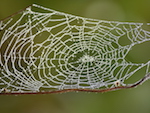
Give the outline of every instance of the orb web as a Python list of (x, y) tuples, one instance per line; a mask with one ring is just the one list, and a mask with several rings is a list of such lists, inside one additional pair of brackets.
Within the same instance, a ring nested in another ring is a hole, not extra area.
[[(149, 68), (150, 60), (145, 63), (135, 63), (131, 61), (127, 60), (126, 55), (127, 56), (134, 46), (150, 40), (150, 32), (142, 27), (145, 26), (149, 26), (150, 24), (124, 22), (120, 22), (108, 21), (85, 18), (64, 13), (60, 12), (37, 5), (33, 4), (33, 5), (7, 19), (0, 21), (0, 89), (0, 93), (4, 92), (4, 89), (10, 92), (37, 92), (54, 90), (67, 89), (98, 89), (105, 88), (116, 87), (116, 80), (121, 85), (126, 85), (125, 81), (141, 69), (144, 68), (143, 76), (150, 72)], [(125, 43), (119, 41), (122, 39), (123, 39)]]

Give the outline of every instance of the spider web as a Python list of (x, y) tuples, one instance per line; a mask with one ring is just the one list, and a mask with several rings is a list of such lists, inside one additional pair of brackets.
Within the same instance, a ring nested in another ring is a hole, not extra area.
[[(33, 5), (7, 19), (0, 21), (0, 89), (0, 93), (7, 89), (7, 91), (12, 92), (36, 92), (58, 89), (65, 89), (82, 88), (97, 89), (115, 87), (116, 81), (119, 81), (121, 85), (126, 85), (125, 81), (141, 69), (143, 69), (143, 76), (150, 72), (150, 61), (143, 63), (135, 63), (126, 59), (128, 54), (134, 46), (150, 40), (150, 31), (148, 31), (142, 26), (150, 26), (150, 23), (145, 24), (141, 23), (116, 22), (112, 21), (107, 21), (85, 18), (64, 13), (53, 10), (37, 5), (33, 4)], [(122, 43), (121, 40), (125, 40)]]

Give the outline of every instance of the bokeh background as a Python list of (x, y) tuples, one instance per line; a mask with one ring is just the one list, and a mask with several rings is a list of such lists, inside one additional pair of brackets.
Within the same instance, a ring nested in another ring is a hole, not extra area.
[[(0, 112), (3, 113), (150, 113), (150, 81), (146, 81), (143, 85), (136, 87), (138, 88), (117, 91), (113, 92), (101, 93), (96, 93), (76, 92), (59, 94), (39, 95), (33, 95), (11, 96), (0, 96)], [(84, 17), (100, 19), (105, 20), (122, 21), (135, 22), (150, 22), (150, 13), (149, 15), (150, 7), (150, 0), (0, 0), (0, 20), (34, 3), (40, 5), (53, 9), (80, 16)], [(149, 60), (150, 56), (149, 47), (150, 49), (150, 42), (143, 46), (138, 49), (139, 51), (135, 52), (133, 56), (135, 60)]]

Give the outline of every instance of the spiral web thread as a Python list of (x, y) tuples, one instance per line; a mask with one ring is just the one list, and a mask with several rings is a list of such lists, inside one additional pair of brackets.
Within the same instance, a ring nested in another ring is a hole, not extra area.
[[(128, 61), (126, 57), (131, 50), (134, 46), (150, 40), (150, 31), (145, 30), (143, 26), (150, 26), (150, 23), (145, 24), (141, 23), (116, 22), (112, 21), (107, 21), (85, 18), (64, 13), (56, 11), (37, 5), (33, 4), (33, 5), (7, 19), (0, 21), (0, 88), (0, 92), (3, 93), (4, 91), (11, 92), (36, 92), (56, 90), (69, 89), (93, 89), (112, 88), (117, 86), (115, 85), (121, 85), (126, 86), (125, 81), (138, 71), (143, 69), (143, 76), (150, 72), (150, 61), (143, 63), (133, 63), (132, 61)], [(122, 43), (121, 40), (125, 40)]]

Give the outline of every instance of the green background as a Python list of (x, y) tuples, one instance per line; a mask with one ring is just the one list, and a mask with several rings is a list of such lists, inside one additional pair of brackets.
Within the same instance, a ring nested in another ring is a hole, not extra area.
[[(59, 94), (39, 95), (33, 95), (11, 96), (0, 96), (0, 112), (3, 113), (150, 113), (150, 81), (148, 81), (142, 85), (137, 87), (138, 88), (117, 91), (113, 92), (101, 93), (90, 93), (82, 92), (74, 93), (76, 92)], [(120, 21), (137, 22), (150, 22), (150, 0), (0, 0), (0, 20), (24, 8), (33, 3), (44, 6), (49, 8), (68, 13), (85, 17), (106, 20)], [(150, 53), (148, 54), (150, 46), (144, 44), (144, 48), (139, 48), (139, 51), (134, 54), (133, 58), (136, 60), (144, 60), (150, 58)]]

